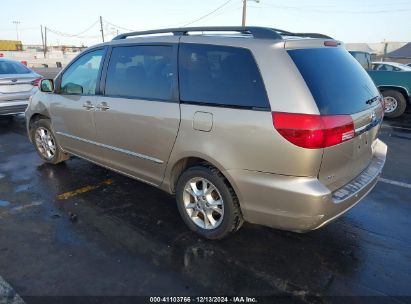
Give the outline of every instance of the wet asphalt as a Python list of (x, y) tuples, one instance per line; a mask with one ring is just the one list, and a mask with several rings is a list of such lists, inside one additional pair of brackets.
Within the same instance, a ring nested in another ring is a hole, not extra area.
[[(222, 241), (205, 241), (188, 230), (179, 216), (173, 197), (153, 187), (115, 173), (78, 158), (73, 158), (57, 166), (42, 163), (27, 138), (23, 115), (11, 119), (0, 117), (0, 274), (27, 303), (45, 303), (45, 296), (158, 296), (171, 295), (210, 296), (214, 295), (283, 296), (283, 298), (259, 298), (260, 302), (274, 303), (280, 299), (300, 303), (364, 303), (367, 299), (373, 303), (411, 303), (411, 115), (407, 114), (401, 119), (385, 121), (379, 137), (389, 146), (389, 153), (382, 177), (384, 178), (363, 201), (340, 218), (322, 229), (305, 234), (298, 234), (247, 224), (236, 234)], [(76, 303), (73, 297), (66, 303)]]

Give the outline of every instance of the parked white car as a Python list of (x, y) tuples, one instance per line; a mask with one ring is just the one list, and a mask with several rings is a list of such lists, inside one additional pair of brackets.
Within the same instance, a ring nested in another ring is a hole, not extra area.
[(394, 62), (372, 62), (372, 70), (385, 71), (411, 71), (411, 67), (404, 64), (402, 64)]

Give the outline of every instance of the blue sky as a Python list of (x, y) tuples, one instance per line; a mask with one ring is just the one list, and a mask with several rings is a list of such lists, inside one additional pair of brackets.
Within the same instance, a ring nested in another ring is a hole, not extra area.
[[(26, 44), (41, 44), (40, 25), (49, 27), (48, 42), (54, 44), (81, 44), (90, 45), (100, 42), (101, 38), (97, 21), (101, 14), (108, 40), (117, 32), (179, 26), (187, 24), (192, 26), (213, 25), (240, 25), (242, 0), (99, 0), (63, 0), (46, 1), (14, 0), (2, 5), (0, 16), (0, 39), (16, 39), (15, 21), (19, 21), (19, 38)], [(380, 42), (384, 40), (410, 42), (411, 38), (411, 0), (264, 0), (256, 1), (248, 0), (247, 25), (269, 26), (291, 31), (320, 32), (346, 42)], [(211, 12), (220, 7), (216, 12)], [(78, 35), (73, 37), (68, 35)]]

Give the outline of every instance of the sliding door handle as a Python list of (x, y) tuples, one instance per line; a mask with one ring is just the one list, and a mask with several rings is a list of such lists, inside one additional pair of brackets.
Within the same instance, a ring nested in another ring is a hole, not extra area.
[(85, 108), (88, 110), (93, 109), (94, 107), (94, 105), (89, 101), (88, 101), (84, 103), (83, 106)]
[(111, 108), (109, 106), (106, 102), (102, 102), (102, 103), (97, 105), (96, 108), (102, 110), (100, 111), (105, 111)]

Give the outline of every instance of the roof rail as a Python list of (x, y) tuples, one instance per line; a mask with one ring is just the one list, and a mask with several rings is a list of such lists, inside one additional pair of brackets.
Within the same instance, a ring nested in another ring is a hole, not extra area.
[(269, 28), (261, 27), (239, 27), (224, 26), (220, 27), (196, 27), (174, 28), (169, 28), (156, 30), (140, 31), (133, 32), (121, 34), (113, 38), (113, 40), (120, 40), (129, 37), (146, 35), (166, 33), (171, 33), (177, 36), (187, 35), (188, 32), (194, 32), (215, 31), (224, 32), (222, 31), (237, 32), (251, 35), (255, 38), (266, 39), (281, 39), (282, 37), (275, 31)]
[(172, 28), (160, 29), (156, 30), (138, 31), (120, 34), (113, 38), (112, 40), (118, 40), (125, 39), (128, 37), (142, 36), (146, 35), (171, 33), (176, 36), (181, 36), (186, 35), (190, 32), (238, 32), (244, 34), (252, 35), (255, 39), (281, 39), (285, 36), (303, 37), (320, 38), (333, 39), (330, 37), (322, 34), (312, 33), (293, 33), (273, 28), (249, 26), (245, 27), (227, 26), (222, 26), (218, 27), (194, 27)]

